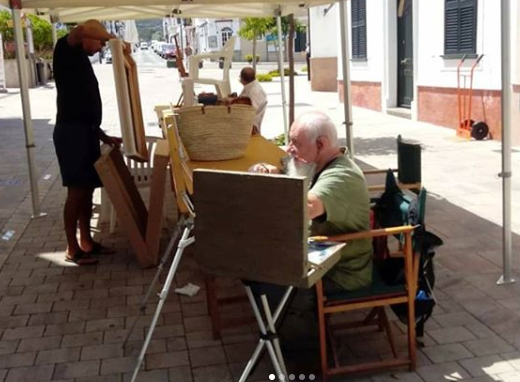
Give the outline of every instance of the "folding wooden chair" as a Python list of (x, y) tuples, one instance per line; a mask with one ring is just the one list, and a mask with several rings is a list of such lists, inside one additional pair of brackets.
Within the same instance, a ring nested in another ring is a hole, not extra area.
[[(394, 304), (407, 303), (407, 321), (415, 324), (415, 303), (419, 266), (419, 255), (415, 249), (414, 232), (419, 227), (408, 225), (396, 227), (379, 229), (356, 233), (324, 238), (326, 240), (345, 242), (363, 238), (370, 238), (374, 240), (381, 237), (398, 237), (398, 250), (390, 255), (404, 257), (404, 270), (405, 282), (401, 285), (390, 285), (384, 282), (377, 268), (377, 261), (378, 253), (374, 254), (374, 264), (373, 281), (371, 286), (360, 290), (325, 295), (321, 281), (316, 286), (319, 322), (321, 363), (323, 382), (332, 375), (372, 371), (393, 367), (406, 366), (412, 371), (416, 366), (416, 333), (414, 324), (407, 325), (408, 343), (408, 356), (399, 356), (389, 320), (384, 308)], [(393, 355), (392, 359), (360, 363), (351, 365), (342, 365), (337, 348), (338, 342), (335, 336), (335, 330), (362, 326), (377, 325), (379, 329), (387, 332), (390, 347)], [(332, 323), (330, 318), (333, 314), (364, 309), (371, 309), (366, 318), (361, 321), (352, 323)], [(417, 198), (421, 220), (424, 215), (426, 192), (423, 188)], [(332, 365), (330, 365), (328, 355), (330, 348), (332, 355)]]

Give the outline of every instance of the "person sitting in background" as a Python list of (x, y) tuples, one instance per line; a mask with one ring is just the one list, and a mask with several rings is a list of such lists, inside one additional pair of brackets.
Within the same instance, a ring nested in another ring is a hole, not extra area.
[(255, 108), (256, 112), (253, 123), (253, 134), (260, 134), (262, 121), (264, 116), (267, 104), (267, 96), (264, 90), (260, 84), (256, 79), (255, 71), (250, 67), (244, 67), (240, 73), (240, 82), (244, 87), (238, 98), (233, 98), (237, 94), (232, 94), (228, 101), (229, 104), (241, 103), (242, 104), (250, 104)]

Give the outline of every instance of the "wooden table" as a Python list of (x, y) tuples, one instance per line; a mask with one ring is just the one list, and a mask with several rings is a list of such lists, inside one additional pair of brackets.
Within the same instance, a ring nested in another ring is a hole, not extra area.
[(264, 162), (272, 165), (281, 168), (281, 159), (288, 154), (270, 141), (259, 135), (255, 135), (251, 137), (245, 156), (239, 159), (220, 161), (192, 161), (186, 162), (192, 171), (195, 169), (210, 169), (232, 171), (247, 171), (253, 165), (260, 162)]

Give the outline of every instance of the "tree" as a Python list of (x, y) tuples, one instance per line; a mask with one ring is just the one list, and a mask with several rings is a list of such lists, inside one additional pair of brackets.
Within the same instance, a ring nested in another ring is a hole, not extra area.
[(37, 54), (44, 52), (44, 51), (52, 48), (52, 26), (49, 22), (38, 17), (34, 15), (29, 14), (28, 17), (30, 20), (32, 28), (33, 40), (35, 52)]
[(242, 25), (238, 31), (238, 35), (243, 38), (247, 40), (252, 41), (252, 58), (253, 68), (256, 72), (256, 43), (258, 38), (266, 34), (272, 27), (274, 20), (273, 18), (244, 18), (242, 21)]
[[(289, 33), (291, 25), (290, 16), (281, 16), (282, 37), (284, 41), (284, 45), (286, 45), (287, 37)], [(294, 32), (305, 32), (306, 26), (293, 17), (292, 21), (294, 24)], [(278, 31), (275, 17), (273, 19), (273, 25), (269, 28), (268, 33), (275, 37), (276, 42), (277, 41), (278, 35)], [(280, 55), (279, 50), (278, 48), (277, 55)], [(288, 49), (283, 49), (286, 51)]]
[[(52, 25), (48, 22), (34, 15), (30, 14), (27, 16), (30, 21), (32, 28), (35, 53), (38, 57), (51, 55), (53, 47), (52, 38)], [(3, 37), (5, 48), (4, 58), (14, 58), (15, 56), (13, 49), (14, 34), (14, 30), (12, 26), (12, 19), (11, 12), (5, 10), (0, 12), (0, 33)], [(58, 38), (66, 34), (66, 30), (58, 30)], [(24, 34), (24, 41), (25, 39), (25, 32)]]

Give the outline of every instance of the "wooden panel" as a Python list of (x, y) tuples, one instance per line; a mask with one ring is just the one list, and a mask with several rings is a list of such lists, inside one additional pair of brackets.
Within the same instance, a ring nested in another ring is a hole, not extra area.
[(146, 208), (126, 166), (119, 150), (103, 144), (102, 154), (95, 164), (95, 167), (102, 181), (108, 195), (116, 211), (122, 226), (127, 234), (138, 261), (142, 267), (148, 267), (152, 265), (148, 256), (148, 248), (145, 242), (145, 233), (148, 216)]
[(306, 210), (307, 190), (307, 181), (303, 178), (246, 173), (235, 173), (219, 171), (195, 170), (194, 175), (196, 222), (195, 220), (196, 255), (197, 260), (204, 272), (220, 276), (228, 276), (283, 285), (294, 285), (307, 275), (307, 214)]
[(137, 72), (135, 63), (131, 57), (123, 53), (123, 42), (117, 39), (112, 39), (110, 44), (113, 60), (112, 66), (113, 66), (114, 77), (122, 135), (124, 145), (125, 155), (135, 160), (142, 161), (147, 161), (148, 159), (140, 99), (139, 90), (137, 80)]
[(130, 95), (130, 104), (131, 108), (135, 143), (137, 153), (134, 155), (134, 159), (143, 161), (147, 161), (149, 159), (149, 155), (147, 148), (144, 123), (143, 119), (139, 87), (137, 69), (136, 63), (130, 55), (125, 55), (125, 66)]
[(298, 281), (293, 285), (297, 287), (305, 288), (309, 288), (318, 282), (341, 258), (341, 252), (339, 247), (336, 252), (335, 252), (329, 257), (315, 266), (311, 266), (309, 262), (308, 267), (309, 270), (306, 277)]
[(186, 171), (186, 167), (180, 151), (182, 148), (179, 144), (179, 140), (174, 125), (170, 125), (167, 129), (167, 133), (169, 148), (171, 174), (173, 181), (177, 206), (181, 214), (187, 214), (189, 210), (182, 196), (186, 193), (193, 194), (193, 184), (191, 180), (191, 170), (189, 175)]
[(160, 241), (162, 229), (163, 213), (163, 209), (165, 194), (165, 186), (168, 161), (169, 163), (168, 142), (165, 140), (158, 140), (154, 154), (152, 180), (150, 191), (149, 208), (148, 220), (146, 228), (146, 242), (148, 247), (150, 262), (155, 266), (158, 262), (158, 258), (160, 246)]

